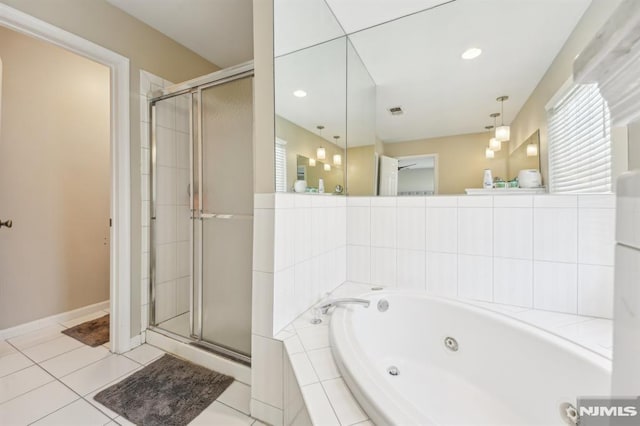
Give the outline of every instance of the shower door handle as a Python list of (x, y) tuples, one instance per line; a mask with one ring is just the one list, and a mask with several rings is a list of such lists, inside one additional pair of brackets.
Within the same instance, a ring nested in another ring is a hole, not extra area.
[(4, 221), (0, 220), (0, 228), (4, 227), (3, 226), (8, 228), (12, 228), (12, 220), (8, 220)]

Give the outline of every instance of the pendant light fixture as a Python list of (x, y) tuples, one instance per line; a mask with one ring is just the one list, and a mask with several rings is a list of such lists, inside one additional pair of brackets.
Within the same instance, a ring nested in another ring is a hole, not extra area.
[[(489, 141), (489, 146), (492, 151), (497, 151), (501, 150), (501, 141), (495, 137), (491, 137)], [(494, 121), (494, 126), (490, 126), (495, 129), (496, 122), (496, 118), (501, 115), (499, 114), (501, 113), (494, 113), (490, 114), (490, 116)]]
[(510, 140), (510, 126), (504, 125), (504, 115), (503, 106), (504, 102), (510, 98), (505, 95), (497, 98), (496, 100), (501, 103), (501, 125), (496, 128), (495, 137), (500, 141), (506, 141)]
[(485, 157), (488, 159), (493, 159), (495, 156), (495, 152), (488, 147), (485, 150)]
[[(496, 138), (491, 138), (490, 141), (490, 146), (485, 149), (485, 158), (490, 159), (494, 158), (495, 156), (494, 150), (492, 149), (491, 145), (491, 141), (492, 141)], [(490, 132), (495, 127), (492, 125), (487, 125), (489, 126), (485, 126), (485, 129)]]
[(324, 170), (328, 172), (329, 171), (331, 171), (331, 165), (327, 163), (325, 163), (324, 166)]
[(316, 159), (312, 158), (309, 158), (309, 166), (311, 167), (315, 167), (316, 165)]
[[(326, 157), (326, 152), (325, 148), (321, 145), (317, 149), (317, 159), (320, 160), (324, 160)], [(321, 139), (322, 137), (322, 130), (324, 129), (324, 125), (319, 125), (315, 127), (319, 130), (319, 135)]]
[(538, 155), (538, 145), (534, 143), (531, 143), (527, 145), (526, 150), (526, 155), (529, 157), (534, 157)]
[[(334, 154), (333, 157), (333, 164), (337, 166), (342, 164), (342, 159), (340, 154)], [(336, 146), (340, 147), (339, 146), (338, 141), (340, 137), (341, 136), (333, 136)]]

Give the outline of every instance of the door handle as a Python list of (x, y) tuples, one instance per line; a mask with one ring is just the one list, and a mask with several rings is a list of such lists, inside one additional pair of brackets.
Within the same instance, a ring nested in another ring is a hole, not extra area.
[(0, 228), (4, 227), (3, 226), (8, 228), (12, 228), (12, 220), (8, 220), (4, 221), (4, 222), (0, 220)]

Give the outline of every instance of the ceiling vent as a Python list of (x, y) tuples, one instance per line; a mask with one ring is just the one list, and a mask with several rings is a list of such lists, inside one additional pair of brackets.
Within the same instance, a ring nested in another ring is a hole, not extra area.
[(398, 106), (394, 107), (392, 107), (388, 109), (391, 114), (394, 115), (402, 115), (403, 113), (402, 107)]

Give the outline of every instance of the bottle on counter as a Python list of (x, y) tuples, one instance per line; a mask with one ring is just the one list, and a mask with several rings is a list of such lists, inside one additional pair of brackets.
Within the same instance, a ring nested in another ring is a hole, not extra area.
[(484, 171), (483, 184), (483, 188), (485, 189), (489, 189), (493, 188), (493, 182), (492, 173), (491, 169), (485, 169)]

